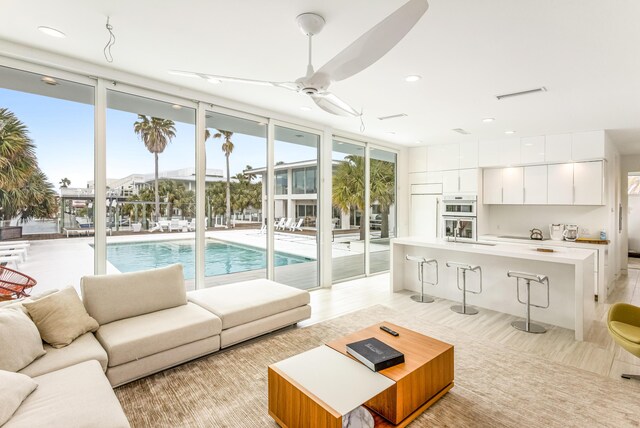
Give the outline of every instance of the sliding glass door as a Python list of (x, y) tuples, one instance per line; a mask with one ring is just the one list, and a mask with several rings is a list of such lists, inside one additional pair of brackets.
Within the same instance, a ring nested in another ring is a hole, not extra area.
[(319, 286), (318, 254), (319, 228), (320, 224), (318, 200), (319, 194), (319, 149), (320, 135), (308, 131), (281, 126), (275, 126), (274, 160), (275, 192), (273, 205), (275, 221), (274, 246), (275, 281), (303, 289), (309, 289)]
[(364, 275), (365, 271), (365, 236), (367, 232), (363, 214), (366, 205), (365, 198), (365, 146), (352, 143), (334, 138), (332, 156), (332, 232), (332, 282), (337, 282)]
[(396, 195), (397, 157), (396, 153), (376, 148), (371, 148), (369, 161), (370, 185), (369, 228), (370, 235), (369, 256), (369, 274), (390, 270), (390, 239), (396, 236)]
[(266, 120), (244, 118), (222, 113), (206, 111), (206, 170), (205, 205), (207, 231), (205, 245), (205, 287), (267, 277), (267, 233), (263, 205), (266, 196), (267, 170), (266, 158), (267, 152), (267, 131)]

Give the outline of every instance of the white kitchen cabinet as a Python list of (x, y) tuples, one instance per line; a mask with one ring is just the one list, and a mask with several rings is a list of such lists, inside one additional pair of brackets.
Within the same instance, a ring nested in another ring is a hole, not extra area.
[(427, 146), (427, 171), (441, 171), (459, 169), (459, 144), (444, 144), (442, 145), (437, 145)]
[(502, 140), (501, 139), (500, 156), (500, 161), (502, 166), (508, 166), (517, 165), (522, 163), (521, 154), (521, 147), (519, 138), (511, 138)]
[(449, 171), (443, 171), (442, 174), (443, 194), (452, 193), (459, 193), (459, 170), (451, 170)]
[(605, 134), (603, 130), (598, 131), (596, 131), (577, 133), (572, 134), (572, 160), (575, 161), (599, 159), (605, 159)]
[(524, 167), (524, 204), (537, 205), (542, 205), (547, 204), (548, 185), (547, 180), (548, 180), (547, 165), (540, 165), (538, 166), (532, 166)]
[(447, 171), (442, 171), (443, 194), (451, 193), (466, 193), (477, 194), (478, 190), (478, 179), (477, 181), (478, 170), (474, 168), (475, 169), (466, 169)]
[(459, 192), (466, 193), (477, 194), (479, 189), (478, 188), (478, 171), (477, 167), (472, 169), (459, 169)]
[(439, 171), (428, 171), (426, 174), (426, 183), (442, 183), (443, 181), (443, 173)]
[(535, 137), (529, 137), (520, 139), (521, 151), (521, 164), (539, 164), (545, 162), (545, 136), (539, 136)]
[(574, 168), (574, 164), (570, 163), (565, 164), (558, 164), (548, 165), (548, 181), (547, 186), (548, 190), (547, 203), (551, 205), (573, 205), (573, 186), (574, 178), (573, 174)]
[(573, 165), (574, 185), (574, 199), (573, 203), (576, 205), (603, 205), (603, 161), (597, 161), (595, 162), (578, 162)]
[(502, 168), (502, 186), (503, 190), (502, 203), (505, 204), (523, 204), (524, 200), (524, 173), (522, 167), (511, 167), (507, 168)]
[(478, 168), (478, 141), (471, 141), (469, 142), (464, 142), (459, 144), (459, 169)]
[(427, 173), (425, 172), (411, 172), (413, 173), (409, 173), (409, 184), (422, 184), (427, 183)]
[(572, 159), (572, 134), (556, 134), (554, 135), (547, 135), (545, 139), (545, 162), (570, 162)]
[(486, 167), (501, 166), (501, 144), (500, 140), (487, 140), (485, 141), (479, 141), (478, 146), (478, 167)]
[(503, 178), (502, 169), (498, 168), (494, 169), (484, 169), (483, 174), (483, 204), (502, 204), (503, 199), (502, 194)]
[(415, 147), (409, 148), (408, 152), (409, 160), (409, 173), (418, 173), (427, 171), (427, 146), (422, 146), (420, 147)]

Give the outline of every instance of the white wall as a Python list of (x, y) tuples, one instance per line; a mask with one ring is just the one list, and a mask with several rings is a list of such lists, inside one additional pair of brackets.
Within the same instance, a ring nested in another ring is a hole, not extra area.
[(577, 224), (582, 228), (587, 228), (590, 236), (599, 236), (600, 230), (608, 228), (608, 208), (604, 206), (554, 206), (546, 205), (542, 206), (528, 205), (486, 205), (485, 210), (488, 218), (484, 224), (488, 227), (487, 234), (529, 236), (529, 230), (535, 227), (542, 230), (544, 236), (549, 238), (549, 223)]

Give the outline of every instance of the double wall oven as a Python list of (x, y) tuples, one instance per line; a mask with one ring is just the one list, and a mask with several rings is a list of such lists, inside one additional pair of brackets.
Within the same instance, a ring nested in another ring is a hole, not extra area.
[(443, 195), (442, 224), (442, 237), (445, 239), (454, 240), (477, 241), (477, 196), (473, 195)]

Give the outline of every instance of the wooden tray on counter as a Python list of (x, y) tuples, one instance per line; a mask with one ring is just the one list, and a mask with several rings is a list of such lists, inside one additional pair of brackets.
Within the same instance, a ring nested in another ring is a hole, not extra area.
[(609, 244), (610, 240), (603, 240), (596, 238), (577, 238), (575, 242), (581, 243), (594, 244), (605, 245)]

